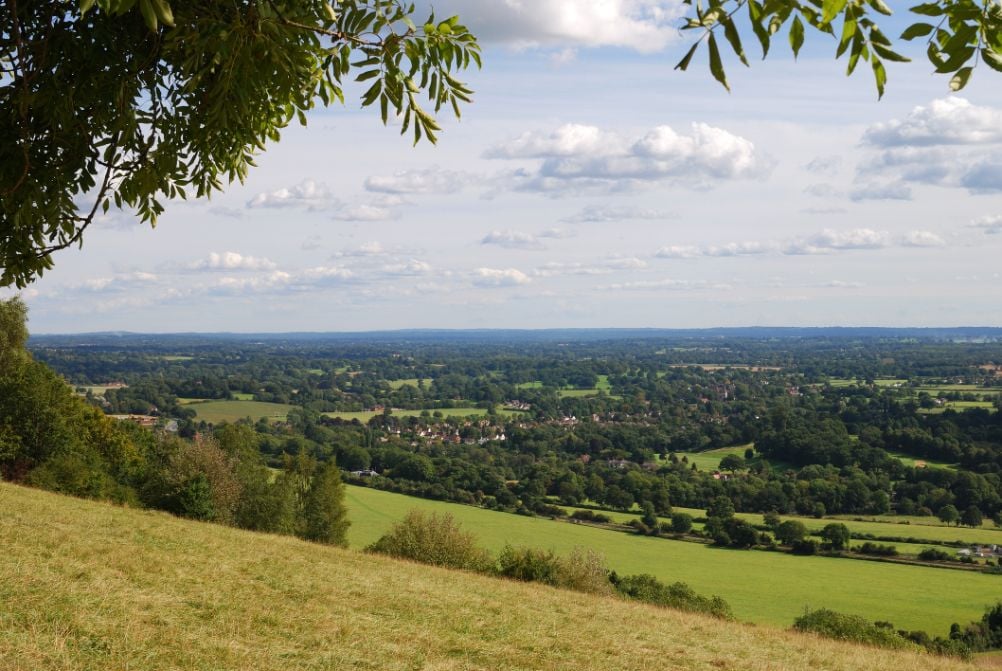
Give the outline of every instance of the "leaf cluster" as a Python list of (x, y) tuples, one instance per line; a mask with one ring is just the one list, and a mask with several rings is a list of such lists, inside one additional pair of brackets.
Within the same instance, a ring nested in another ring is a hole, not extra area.
[[(413, 23), (414, 6), (395, 0), (243, 0), (225, 3), (203, 0), (169, 4), (167, 0), (56, 0), (0, 4), (0, 135), (8, 140), (0, 145), (0, 286), (24, 287), (51, 267), (53, 252), (82, 242), (83, 231), (112, 207), (134, 211), (140, 220), (154, 226), (167, 200), (207, 196), (246, 176), (257, 154), (295, 119), (305, 125), (307, 112), (317, 104), (343, 103), (347, 81), (371, 82), (361, 97), (362, 108), (378, 105), (383, 122), (401, 115), (404, 133), (413, 128), (415, 141), (434, 141), (440, 128), (433, 114), (445, 106), (458, 115), (462, 104), (470, 101), (472, 92), (454, 73), (481, 63), (477, 39), (454, 17), (437, 23), (433, 15), (421, 30)], [(425, 92), (434, 111), (426, 112), (418, 98)]]
[[(706, 42), (710, 74), (729, 91), (729, 86), (717, 38), (720, 34), (742, 64), (749, 66), (741, 35), (750, 30), (760, 44), (763, 60), (768, 54), (775, 36), (784, 34), (795, 57), (799, 55), (809, 29), (828, 35), (834, 41), (836, 59), (847, 54), (847, 75), (851, 75), (861, 62), (869, 62), (879, 98), (883, 96), (887, 80), (886, 62), (908, 62), (878, 25), (874, 17), (892, 15), (893, 9), (882, 0), (708, 0), (685, 0), (695, 13), (686, 19), (682, 29), (700, 31), (700, 35), (675, 68), (686, 71), (700, 45)], [(936, 73), (950, 75), (949, 87), (955, 92), (965, 87), (979, 61), (1002, 72), (1002, 6), (998, 2), (970, 0), (939, 0), (913, 6), (907, 11), (923, 19), (908, 26), (898, 38), (905, 41), (927, 38), (927, 56)]]

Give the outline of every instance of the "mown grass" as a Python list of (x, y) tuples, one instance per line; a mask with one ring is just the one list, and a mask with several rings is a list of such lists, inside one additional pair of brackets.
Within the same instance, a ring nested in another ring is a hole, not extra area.
[(365, 488), (349, 487), (348, 500), (353, 525), (348, 534), (352, 547), (361, 547), (374, 541), (412, 508), (451, 513), (464, 527), (478, 535), (485, 547), (497, 552), (505, 543), (543, 548), (566, 554), (577, 545), (592, 548), (604, 554), (610, 567), (624, 574), (649, 573), (666, 582), (685, 581), (701, 594), (718, 594), (728, 601), (739, 619), (777, 626), (788, 626), (807, 608), (826, 608), (891, 622), (900, 627), (946, 635), (952, 622), (966, 623), (979, 618), (988, 603), (998, 599), (999, 577), (988, 575), (924, 567), (819, 557), (796, 557), (780, 553), (720, 549), (692, 543), (632, 535), (588, 526), (506, 514), (462, 505), (418, 499)]
[(944, 658), (851, 645), (774, 629), (730, 623), (645, 605), (442, 569), (311, 544), (291, 538), (257, 534), (0, 484), (0, 604), (0, 667), (3, 671), (210, 670), (368, 669), (449, 671), (487, 669), (603, 671), (652, 668), (691, 671), (722, 669), (757, 671), (896, 669), (940, 671), (976, 668)]
[(419, 383), (419, 378), (408, 378), (404, 379), (389, 380), (388, 383), (391, 389), (396, 390), (400, 389), (405, 386), (411, 386), (418, 389)]
[(238, 400), (224, 400), (200, 402), (193, 400), (188, 406), (195, 410), (197, 418), (211, 423), (232, 422), (248, 417), (255, 421), (264, 418), (274, 421), (285, 421), (289, 411), (295, 406), (285, 404)]
[(709, 471), (718, 470), (720, 462), (726, 455), (736, 455), (744, 458), (745, 451), (754, 445), (750, 443), (746, 445), (728, 447), (715, 449), (702, 452), (680, 452), (675, 455), (681, 460), (684, 455), (688, 464), (696, 464), (698, 470)]

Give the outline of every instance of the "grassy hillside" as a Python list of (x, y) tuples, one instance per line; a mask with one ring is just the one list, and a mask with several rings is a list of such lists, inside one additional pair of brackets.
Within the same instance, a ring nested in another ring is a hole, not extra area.
[(176, 519), (161, 513), (141, 512), (0, 484), (0, 671), (141, 669), (154, 670), (426, 669), (431, 670), (485, 669), (606, 670), (659, 668), (686, 671), (718, 669), (780, 670), (791, 669), (974, 669), (953, 660), (852, 646), (763, 627), (733, 624), (621, 601), (436, 569), (298, 541)]
[(782, 553), (735, 550), (621, 533), (587, 526), (490, 511), (474, 507), (420, 499), (364, 488), (348, 487), (348, 501), (353, 525), (349, 531), (349, 541), (357, 548), (374, 541), (411, 508), (452, 513), (464, 528), (476, 534), (484, 546), (496, 552), (506, 543), (552, 549), (564, 555), (578, 545), (596, 549), (606, 557), (610, 567), (621, 573), (650, 573), (663, 580), (688, 582), (700, 594), (716, 594), (729, 601), (739, 619), (787, 628), (806, 608), (826, 608), (892, 622), (900, 628), (925, 630), (933, 635), (946, 635), (952, 622), (966, 623), (981, 617), (986, 605), (997, 600), (1002, 587), (1002, 576), (924, 567), (820, 557), (797, 557)]

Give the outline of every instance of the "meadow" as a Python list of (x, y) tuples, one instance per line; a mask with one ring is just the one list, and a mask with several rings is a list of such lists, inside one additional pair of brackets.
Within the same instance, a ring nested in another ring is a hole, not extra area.
[(285, 404), (261, 402), (244, 400), (197, 401), (191, 398), (192, 402), (185, 405), (196, 411), (197, 419), (212, 423), (233, 422), (249, 417), (254, 421), (264, 418), (273, 421), (285, 421), (289, 411), (295, 406)]
[(5, 549), (0, 565), (0, 671), (103, 671), (107, 669), (286, 671), (290, 669), (470, 670), (609, 671), (660, 668), (684, 671), (723, 669), (755, 671), (838, 671), (906, 668), (912, 671), (974, 670), (976, 666), (934, 656), (853, 645), (771, 628), (726, 622), (641, 604), (447, 570), (308, 543), (294, 538), (260, 534), (62, 496), (0, 483), (0, 545)]
[(508, 544), (550, 549), (563, 555), (576, 547), (590, 547), (605, 555), (609, 567), (622, 574), (649, 573), (665, 581), (685, 581), (699, 593), (719, 595), (729, 602), (740, 620), (787, 628), (807, 608), (827, 608), (893, 622), (897, 627), (926, 630), (932, 634), (946, 635), (952, 622), (966, 622), (979, 618), (986, 605), (1002, 594), (1002, 577), (926, 567), (819, 557), (796, 557), (781, 553), (721, 549), (699, 544), (632, 535), (568, 522), (518, 516), (455, 504), (420, 499), (359, 487), (349, 487), (347, 499), (352, 526), (348, 533), (352, 547), (362, 547), (374, 541), (412, 508), (449, 513), (467, 530), (473, 532), (484, 546), (495, 552)]

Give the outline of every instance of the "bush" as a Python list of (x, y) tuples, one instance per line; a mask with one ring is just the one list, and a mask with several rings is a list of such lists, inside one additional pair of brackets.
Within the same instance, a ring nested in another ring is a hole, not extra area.
[(829, 638), (873, 645), (881, 647), (898, 649), (912, 647), (910, 643), (889, 628), (876, 626), (859, 616), (844, 614), (825, 609), (820, 609), (806, 614), (796, 619), (793, 626), (795, 630), (814, 633)]
[(575, 548), (567, 558), (558, 557), (553, 552), (530, 548), (515, 548), (507, 544), (499, 555), (494, 569), (498, 575), (527, 582), (539, 582), (557, 587), (595, 594), (612, 594), (612, 586), (609, 580), (609, 572), (602, 557), (593, 551)]
[(951, 555), (944, 551), (934, 548), (925, 548), (919, 553), (918, 558), (922, 560), (933, 561), (945, 561), (951, 559)]
[(671, 517), (671, 530), (675, 533), (684, 534), (689, 532), (692, 530), (693, 522), (694, 521), (692, 516), (688, 514), (679, 512), (674, 512)]
[(450, 514), (427, 513), (417, 510), (412, 510), (386, 534), (366, 549), (373, 552), (439, 566), (485, 572), (491, 565), (489, 554), (477, 545), (475, 537), (461, 529)]
[(609, 523), (613, 520), (605, 514), (597, 513), (591, 510), (583, 509), (585, 510), (576, 510), (570, 515), (571, 519), (599, 523)]
[(619, 578), (613, 574), (612, 580), (618, 592), (627, 598), (664, 607), (691, 612), (703, 613), (722, 619), (733, 620), (734, 616), (727, 602), (719, 597), (706, 597), (698, 595), (686, 583), (678, 582), (668, 585), (647, 574), (636, 575)]
[(795, 555), (808, 556), (816, 554), (818, 550), (819, 546), (817, 541), (810, 539), (802, 539), (794, 542), (791, 546), (791, 553)]
[(886, 545), (868, 542), (866, 542), (861, 545), (854, 548), (855, 551), (862, 554), (877, 556), (897, 556), (898, 552), (895, 546), (891, 545)]

